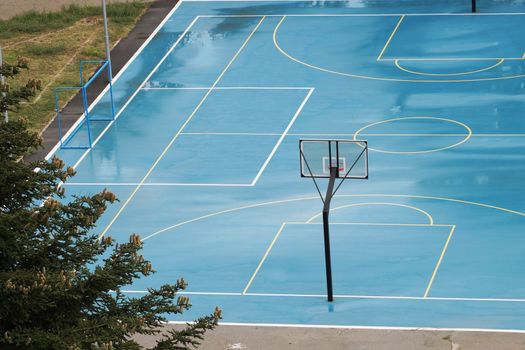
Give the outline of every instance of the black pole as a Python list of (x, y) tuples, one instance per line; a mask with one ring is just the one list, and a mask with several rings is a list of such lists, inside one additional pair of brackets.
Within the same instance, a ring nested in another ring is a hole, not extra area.
[(331, 268), (330, 240), (329, 235), (329, 220), (330, 204), (333, 193), (333, 189), (338, 171), (337, 163), (335, 167), (330, 167), (330, 177), (325, 198), (323, 210), (323, 221), (324, 237), (325, 259), (326, 274), (327, 284), (327, 297), (329, 302), (333, 301), (332, 273)]
[(475, 13), (477, 11), (476, 6), (476, 0), (472, 0), (472, 13)]

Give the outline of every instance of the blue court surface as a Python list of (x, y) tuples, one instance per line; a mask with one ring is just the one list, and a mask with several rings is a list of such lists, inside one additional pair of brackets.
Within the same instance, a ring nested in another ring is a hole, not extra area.
[[(525, 4), (521, 1), (478, 1), (478, 14), (470, 14), (470, 1), (350, 1), (317, 2), (181, 1), (115, 80), (114, 89), (117, 118), (115, 122), (92, 122), (94, 147), (87, 150), (57, 150), (56, 154), (77, 168), (78, 175), (65, 185), (69, 194), (90, 194), (109, 187), (121, 200), (110, 208), (98, 224), (96, 233), (127, 241), (130, 233), (139, 232), (145, 244), (144, 254), (158, 272), (126, 288), (134, 296), (184, 276), (194, 308), (171, 321), (186, 321), (211, 312), (216, 305), (223, 309), (225, 323), (371, 327), (446, 328), (525, 331), (525, 35)], [(332, 202), (331, 225), (335, 302), (326, 302), (321, 212), (322, 204), (311, 180), (300, 177), (298, 140), (305, 139), (363, 139), (369, 142), (369, 181), (347, 180)], [(108, 115), (108, 95), (102, 95), (92, 107), (91, 116)], [(86, 143), (85, 123), (80, 122), (71, 144)]]

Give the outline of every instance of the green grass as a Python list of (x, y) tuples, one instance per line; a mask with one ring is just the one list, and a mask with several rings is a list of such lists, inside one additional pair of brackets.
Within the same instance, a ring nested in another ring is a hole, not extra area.
[(26, 48), (26, 51), (29, 55), (38, 56), (53, 55), (61, 53), (65, 51), (66, 47), (64, 43), (49, 43), (47, 44), (34, 44)]
[[(30, 79), (38, 79), (42, 81), (43, 91), (37, 93), (38, 97), (28, 102), (23, 103), (19, 111), (10, 113), (10, 118), (15, 119), (23, 116), (28, 119), (31, 130), (38, 132), (42, 130), (55, 115), (55, 101), (53, 89), (59, 86), (75, 86), (79, 84), (79, 61), (105, 58), (104, 39), (104, 31), (102, 23), (102, 11), (100, 7), (92, 7), (69, 6), (56, 13), (40, 13), (32, 12), (4, 21), (0, 21), (0, 41), (3, 47), (4, 59), (8, 62), (15, 62), (18, 56), (28, 59), (30, 70), (22, 72), (17, 80), (7, 80), (13, 88), (24, 85)], [(128, 35), (141, 15), (152, 2), (129, 2), (112, 4), (108, 6), (110, 42), (114, 43)], [(68, 91), (60, 96), (61, 106), (74, 96), (75, 91)], [(89, 76), (96, 70), (96, 65), (85, 65), (85, 77)]]
[[(65, 7), (59, 12), (40, 12), (32, 11), (12, 18), (8, 20), (0, 21), (0, 39), (7, 39), (20, 34), (33, 34), (56, 30), (64, 28), (83, 18), (101, 15), (101, 8), (96, 6), (85, 6), (72, 5)], [(113, 22), (117, 23), (126, 24), (133, 23), (147, 6), (144, 2), (135, 1), (127, 3), (112, 3), (107, 5), (107, 13)]]

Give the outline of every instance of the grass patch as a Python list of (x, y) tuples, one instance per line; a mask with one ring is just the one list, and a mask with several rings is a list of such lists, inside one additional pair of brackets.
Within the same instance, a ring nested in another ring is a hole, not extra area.
[(26, 52), (30, 55), (36, 56), (49, 55), (53, 55), (57, 54), (62, 53), (65, 51), (66, 47), (64, 43), (50, 43), (46, 44), (34, 44), (30, 46), (27, 47)]
[[(101, 15), (101, 7), (95, 6), (87, 6), (71, 5), (64, 8), (59, 12), (41, 12), (31, 11), (4, 21), (0, 21), (0, 39), (6, 39), (11, 38), (19, 34), (36, 34), (65, 28), (83, 18)], [(148, 5), (143, 2), (136, 1), (127, 3), (111, 3), (107, 5), (107, 15), (116, 23), (126, 24), (133, 23), (136, 19)]]
[[(105, 58), (104, 35), (101, 7), (89, 6), (84, 7), (73, 5), (62, 9), (62, 11), (54, 13), (42, 13), (30, 12), (6, 21), (0, 21), (0, 39), (2, 43), (4, 58), (7, 62), (14, 62), (19, 55), (28, 58), (30, 70), (21, 72), (18, 81), (8, 81), (13, 87), (24, 85), (30, 79), (42, 79), (43, 90), (37, 93), (37, 97), (28, 103), (23, 103), (20, 110), (9, 114), (10, 118), (15, 119), (21, 116), (27, 117), (31, 131), (41, 131), (55, 115), (55, 99), (53, 91), (57, 86), (77, 86), (79, 82), (79, 60), (96, 60)], [(152, 2), (129, 2), (108, 4), (109, 30), (110, 39), (113, 44), (128, 35), (136, 22)], [(63, 105), (74, 96), (75, 91), (68, 91), (60, 96)], [(90, 77), (97, 67), (96, 65), (86, 65), (85, 70), (86, 77)]]

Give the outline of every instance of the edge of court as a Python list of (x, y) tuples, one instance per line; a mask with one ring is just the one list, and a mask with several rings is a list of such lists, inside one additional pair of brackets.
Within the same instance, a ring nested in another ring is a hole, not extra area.
[[(169, 1), (171, 0), (156, 0), (141, 17), (128, 35), (128, 36), (117, 42), (111, 49), (112, 64), (112, 68), (115, 75), (113, 79), (114, 84), (145, 48), (163, 26), (169, 19), (182, 2), (181, 0)], [(59, 150), (60, 143), (57, 118), (55, 116), (49, 124), (42, 132), (42, 147), (24, 158), (27, 161), (34, 161), (44, 159), (48, 160)], [(66, 126), (67, 130), (61, 139), (64, 140), (77, 128), (84, 118), (84, 113), (74, 112), (81, 109), (81, 100), (78, 94), (64, 107), (64, 114), (69, 114), (73, 117), (62, 121), (62, 127)], [(101, 99), (108, 89), (108, 85), (104, 82), (94, 85), (94, 102), (89, 107), (89, 111)]]

